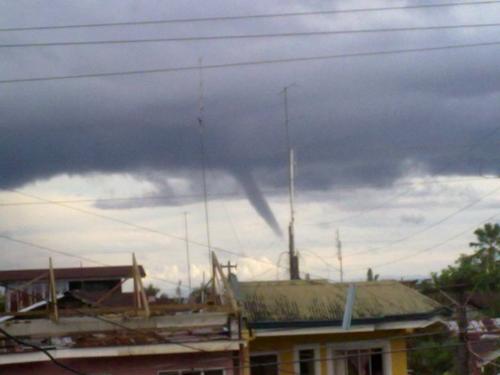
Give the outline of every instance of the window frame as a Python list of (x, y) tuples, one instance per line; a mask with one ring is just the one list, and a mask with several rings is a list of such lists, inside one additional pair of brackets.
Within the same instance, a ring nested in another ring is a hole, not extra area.
[[(272, 355), (276, 356), (277, 360), (277, 365), (278, 375), (280, 374), (281, 367), (280, 362), (281, 362), (280, 355), (278, 351), (261, 351), (257, 352), (250, 352), (250, 362), (251, 364), (251, 359), (252, 357), (265, 356)], [(251, 369), (250, 367), (250, 371), (251, 373)]]
[(392, 375), (392, 360), (391, 345), (389, 340), (379, 339), (375, 340), (349, 341), (331, 343), (327, 344), (328, 361), (327, 362), (328, 367), (327, 374), (332, 375), (343, 375), (341, 374), (335, 374), (334, 371), (333, 363), (335, 355), (334, 351), (351, 350), (362, 350), (380, 348), (382, 349), (382, 357), (383, 375)]
[(321, 357), (320, 344), (302, 344), (294, 346), (294, 372), (299, 375), (300, 373), (300, 364), (299, 360), (300, 360), (299, 352), (302, 350), (314, 350), (315, 370), (315, 375), (321, 375), (321, 371), (322, 365)]

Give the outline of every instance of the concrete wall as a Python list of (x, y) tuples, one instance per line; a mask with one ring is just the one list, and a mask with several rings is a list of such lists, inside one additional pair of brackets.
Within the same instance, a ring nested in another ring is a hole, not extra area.
[[(184, 369), (206, 369), (225, 368), (225, 375), (233, 375), (233, 352), (216, 352), (214, 353), (198, 353), (167, 355), (137, 356), (105, 358), (94, 358), (63, 360), (62, 362), (88, 375), (157, 375), (159, 371), (168, 371)], [(69, 372), (58, 367), (50, 362), (39, 362), (27, 364), (5, 365), (0, 367), (0, 375), (68, 375)]]
[(396, 375), (407, 375), (407, 368), (406, 343), (404, 339), (391, 340), (390, 337), (399, 335), (403, 332), (393, 331), (388, 332), (357, 333), (321, 335), (312, 335), (296, 336), (257, 338), (250, 342), (250, 355), (258, 353), (277, 353), (280, 364), (280, 373), (286, 375), (295, 372), (295, 365), (296, 357), (294, 356), (296, 348), (302, 346), (308, 346), (315, 347), (319, 352), (320, 359), (317, 363), (320, 367), (319, 375), (332, 375), (333, 371), (332, 366), (331, 351), (326, 348), (332, 344), (336, 344), (363, 341), (367, 342), (375, 340), (378, 342), (384, 341), (388, 344), (384, 351), (391, 352), (386, 354), (386, 361), (390, 370), (385, 374)]

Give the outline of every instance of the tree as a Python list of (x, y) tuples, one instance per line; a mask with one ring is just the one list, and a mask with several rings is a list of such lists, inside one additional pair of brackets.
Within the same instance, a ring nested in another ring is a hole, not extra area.
[(496, 224), (486, 223), (483, 228), (478, 228), (474, 233), (477, 238), (477, 242), (470, 243), (471, 247), (478, 249), (475, 255), (480, 261), (481, 267), (483, 271), (489, 274), (493, 274), (497, 267), (497, 259), (500, 255), (500, 225), (495, 223)]
[[(433, 284), (440, 288), (445, 288), (453, 293), (481, 293), (500, 292), (500, 268), (498, 264), (497, 258), (500, 254), (500, 226), (497, 224), (492, 224), (488, 223), (474, 232), (477, 238), (477, 242), (471, 242), (469, 246), (477, 250), (471, 255), (461, 255), (453, 266), (449, 266), (440, 273), (432, 273)], [(493, 310), (488, 313), (500, 314), (500, 306), (492, 306)]]
[(379, 277), (379, 274), (374, 275), (373, 272), (374, 271), (370, 268), (368, 268), (367, 273), (367, 281), (378, 281)]
[[(470, 356), (467, 346), (467, 329), (468, 325), (467, 306), (471, 298), (476, 296), (497, 295), (500, 290), (500, 268), (496, 265), (500, 247), (500, 225), (488, 223), (474, 231), (476, 242), (471, 242), (470, 247), (476, 250), (472, 255), (461, 255), (454, 264), (449, 266), (438, 273), (432, 273), (433, 287), (448, 299), (452, 301), (455, 309), (455, 318), (459, 329), (458, 336), (461, 344), (458, 348), (456, 371), (460, 374), (469, 374)], [(495, 317), (500, 313), (500, 305), (499, 300), (491, 297), (486, 306), (483, 306), (480, 312), (483, 315), (491, 315)]]
[(409, 352), (408, 359), (408, 367), (412, 370), (412, 374), (438, 375), (451, 374), (454, 361), (454, 352), (452, 347), (457, 344), (457, 339), (444, 334), (418, 338), (408, 339), (408, 346), (413, 349)]
[(161, 290), (157, 287), (152, 284), (150, 284), (144, 289), (146, 294), (146, 295), (152, 297), (156, 297)]

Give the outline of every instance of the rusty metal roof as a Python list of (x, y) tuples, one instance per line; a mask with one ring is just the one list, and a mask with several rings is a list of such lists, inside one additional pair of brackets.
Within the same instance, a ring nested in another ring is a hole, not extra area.
[[(127, 278), (132, 276), (132, 266), (126, 265), (128, 266), (114, 266), (92, 267), (57, 268), (53, 269), (56, 279), (78, 280), (87, 279), (118, 278)], [(25, 269), (23, 270), (10, 270), (0, 271), (0, 282), (28, 281), (38, 277), (44, 274), (48, 274), (48, 269)], [(142, 277), (145, 277), (145, 272), (142, 266), (139, 266), (140, 273)]]
[[(332, 283), (322, 280), (296, 280), (289, 281), (239, 282), (239, 295), (243, 310), (250, 323), (263, 322), (328, 322), (341, 324), (343, 316), (347, 293), (350, 283)], [(438, 303), (415, 290), (395, 281), (380, 281), (376, 282), (355, 282), (356, 294), (352, 312), (352, 322), (355, 324), (373, 320), (410, 319), (425, 315), (431, 315), (441, 311), (442, 307)]]

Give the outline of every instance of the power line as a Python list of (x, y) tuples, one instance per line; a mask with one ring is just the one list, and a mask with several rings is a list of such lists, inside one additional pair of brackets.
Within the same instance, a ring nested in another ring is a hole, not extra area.
[(27, 342), (16, 337), (12, 335), (0, 327), (0, 333), (6, 337), (24, 346), (26, 346), (41, 352), (48, 357), (53, 364), (65, 370), (74, 374), (81, 375), (86, 375), (85, 373), (75, 369), (61, 362), (52, 356), (50, 352), (46, 349), (37, 345)]
[[(107, 220), (134, 228), (143, 231), (178, 240), (184, 242), (186, 238), (168, 233), (148, 227), (136, 224), (128, 221), (82, 209), (42, 198), (35, 195), (9, 189), (2, 189), (4, 190), (28, 197), (36, 199), (84, 214)], [(250, 259), (264, 264), (274, 266), (273, 262), (267, 262), (260, 259), (249, 256), (219, 247), (211, 246), (212, 250), (232, 255), (237, 257)], [(205, 248), (208, 248), (207, 244), (197, 241), (189, 240), (190, 244)], [(0, 233), (0, 237), (9, 239), (8, 236), (2, 235)], [(50, 251), (47, 246), (43, 249)], [(288, 270), (287, 266), (282, 268)], [(31, 244), (26, 242), (26, 244), (32, 245)]]
[(206, 41), (251, 39), (274, 38), (303, 37), (337, 35), (360, 34), (378, 33), (401, 32), (444, 30), (499, 27), (500, 23), (485, 23), (483, 24), (469, 24), (447, 25), (424, 26), (389, 28), (367, 29), (339, 30), (329, 30), (305, 32), (267, 33), (259, 34), (243, 34), (223, 35), (201, 36), (176, 37), (166, 38), (128, 39), (105, 40), (77, 41), (41, 42), (0, 44), (0, 48), (54, 47), (75, 46), (104, 45), (133, 44), (148, 43), (171, 42), (183, 42)]
[[(441, 242), (431, 246), (427, 247), (412, 254), (395, 259), (391, 261), (380, 263), (370, 267), (373, 269), (378, 268), (385, 267), (385, 266), (401, 262), (415, 257), (423, 253), (431, 251), (446, 244), (447, 243), (468, 233), (472, 231), (477, 228), (477, 226), (490, 221), (499, 216), (499, 214), (495, 214), (475, 225), (474, 227), (461, 232)], [(368, 267), (358, 267), (355, 269), (365, 269)]]
[[(132, 197), (109, 197), (93, 198), (73, 199), (55, 200), (52, 202), (63, 203), (92, 203), (109, 202), (132, 201), (169, 201), (176, 202), (181, 199), (202, 198), (203, 194), (178, 194), (167, 196), (162, 195), (154, 196)], [(0, 203), (0, 207), (20, 206), (31, 205), (42, 205), (53, 204), (49, 202), (37, 201), (36, 202), (30, 201), (20, 201), (16, 202), (12, 202)], [(214, 198), (235, 197), (242, 196), (243, 192), (232, 192), (228, 193), (212, 193), (208, 194), (209, 197)], [(272, 189), (272, 191), (276, 191), (280, 189)]]
[[(148, 201), (153, 200), (164, 201), (168, 200), (177, 201), (178, 199), (199, 198), (204, 196), (201, 194), (179, 194), (181, 195), (163, 196), (127, 197), (106, 197), (74, 199), (52, 200), (51, 202), (37, 201), (22, 201), (6, 202), (0, 203), (0, 207), (33, 206), (50, 205), (56, 203), (72, 204), (75, 203), (96, 203), (103, 202), (126, 201)], [(491, 179), (488, 177), (481, 177), (477, 178), (459, 178), (448, 180), (440, 180), (439, 178), (435, 178), (422, 181), (395, 183), (391, 187), (410, 186), (433, 183), (434, 184), (449, 184), (463, 182), (483, 181), (486, 179)], [(245, 195), (241, 192), (234, 192), (230, 193), (211, 193), (207, 195), (212, 198), (221, 197), (237, 197)], [(261, 190), (264, 192), (278, 192), (284, 190), (280, 188)], [(310, 223), (301, 223), (301, 225), (310, 225)], [(354, 241), (343, 241), (347, 243), (351, 243)], [(339, 219), (340, 220), (347, 220), (347, 218)], [(369, 211), (376, 209), (375, 207)]]
[[(279, 360), (262, 364), (251, 364), (250, 362), (244, 361), (241, 365), (232, 367), (215, 367), (218, 369), (228, 370), (249, 369), (254, 367), (271, 366), (279, 366), (279, 373), (288, 373), (296, 375), (300, 375), (296, 372), (283, 369), (283, 365), (293, 365), (303, 362), (299, 359), (293, 359), (291, 360)], [(456, 348), (464, 345), (463, 343), (457, 342), (451, 342), (449, 343), (424, 347), (416, 347), (401, 349), (396, 349), (382, 350), (376, 353), (384, 355), (385, 354), (404, 353), (415, 352), (429, 350), (444, 348)], [(307, 360), (309, 363), (313, 362), (318, 364), (339, 360), (343, 360), (351, 358), (357, 358), (361, 355), (358, 353), (352, 353), (348, 354), (337, 354), (333, 355), (329, 354), (324, 358), (312, 358)], [(339, 348), (337, 349), (321, 344), (318, 347), (334, 351), (347, 352), (350, 350)], [(293, 353), (294, 350), (287, 349), (285, 350), (273, 350), (271, 354)], [(414, 334), (411, 336), (419, 337), (424, 335), (420, 334)], [(392, 338), (381, 338), (385, 340), (389, 340)], [(209, 359), (203, 363), (208, 363)], [(425, 335), (434, 335), (432, 333)], [(215, 362), (216, 360), (212, 359), (211, 361)], [(375, 344), (374, 348), (378, 346)]]
[[(381, 208), (394, 200), (411, 192), (411, 188), (409, 188), (391, 197), (386, 201), (376, 207), (361, 211), (360, 213), (356, 214), (343, 218), (329, 222), (328, 224), (335, 223), (345, 222), (363, 215), (374, 210)], [(470, 153), (475, 147), (484, 145), (483, 139), (489, 139), (499, 131), (500, 131), (500, 126), (496, 126), (485, 134), (481, 135), (476, 142), (469, 143), (463, 146), (466, 150), (464, 154)], [(446, 170), (454, 161), (450, 161), (436, 171), (432, 172), (435, 174), (438, 174)]]
[[(288, 63), (317, 61), (359, 57), (364, 57), (392, 55), (423, 52), (427, 52), (470, 48), (496, 46), (500, 45), (500, 41), (494, 41), (492, 42), (483, 42), (464, 44), (455, 44), (432, 47), (425, 47), (406, 49), (399, 49), (380, 51), (359, 52), (351, 53), (289, 58), (271, 59), (256, 60), (252, 61), (204, 65), (202, 69), (207, 70), (252, 66), (267, 65)], [(199, 65), (191, 65), (189, 66), (183, 66), (167, 68), (147, 69), (126, 71), (97, 73), (88, 73), (72, 75), (66, 75), (8, 79), (0, 80), (0, 84), (48, 81), (74, 79), (137, 75), (165, 73), (183, 72), (199, 70)]]
[(500, 0), (491, 0), (489, 1), (459, 2), (411, 5), (384, 7), (362, 8), (340, 9), (336, 9), (312, 11), (277, 13), (257, 14), (226, 16), (220, 16), (168, 19), (151, 20), (120, 22), (93, 23), (79, 24), (32, 26), (6, 27), (0, 28), (0, 31), (19, 31), (42, 30), (55, 30), (64, 29), (87, 28), (126, 26), (151, 25), (164, 24), (187, 23), (222, 21), (246, 20), (251, 19), (262, 19), (306, 16), (327, 15), (357, 13), (392, 11), (441, 8), (461, 6), (473, 6), (499, 4)]
[[(49, 252), (50, 253), (57, 254), (63, 256), (69, 257), (84, 261), (101, 266), (110, 266), (112, 265), (102, 262), (86, 257), (59, 250), (43, 245), (38, 244), (30, 241), (20, 240), (4, 234), (0, 233), (0, 238), (16, 243), (28, 246)], [(155, 280), (160, 281), (171, 284), (177, 286), (178, 283), (165, 279), (154, 276), (149, 276), (150, 278)]]
[(85, 257), (52, 248), (44, 245), (40, 245), (32, 242), (18, 239), (12, 237), (5, 234), (0, 233), (0, 238), (16, 243), (36, 248), (56, 254), (77, 259), (102, 266), (108, 266), (107, 264)]
[(498, 187), (484, 195), (453, 212), (447, 215), (443, 218), (435, 222), (430, 224), (419, 230), (408, 235), (393, 241), (388, 244), (384, 246), (379, 247), (361, 251), (354, 253), (348, 254), (348, 258), (349, 257), (375, 251), (386, 249), (394, 245), (405, 241), (423, 233), (438, 226), (452, 218), (462, 212), (474, 206), (493, 194), (499, 191), (500, 187)]

